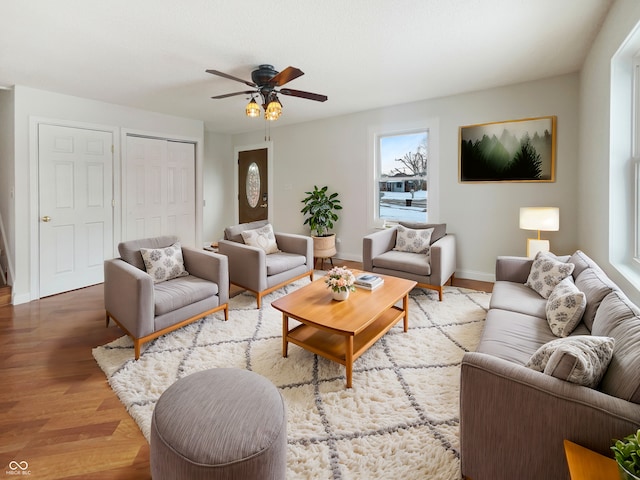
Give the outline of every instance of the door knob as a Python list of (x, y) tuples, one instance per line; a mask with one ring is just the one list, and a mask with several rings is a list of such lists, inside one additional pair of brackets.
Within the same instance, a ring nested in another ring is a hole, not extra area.
[(41, 220), (44, 222), (49, 222), (51, 221), (51, 217), (49, 216), (43, 216)]
[(264, 203), (260, 205), (261, 208), (265, 208), (267, 207), (267, 203)]

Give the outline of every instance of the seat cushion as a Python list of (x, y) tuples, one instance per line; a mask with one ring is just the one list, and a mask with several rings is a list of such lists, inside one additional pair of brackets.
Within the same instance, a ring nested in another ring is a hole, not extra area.
[(384, 253), (373, 258), (372, 263), (374, 267), (405, 272), (423, 276), (431, 276), (430, 256), (426, 254), (412, 253), (392, 250)]
[(502, 281), (497, 281), (494, 285), (489, 307), (516, 312), (540, 318), (546, 318), (545, 307), (546, 309), (547, 300), (543, 298), (535, 291), (523, 284), (514, 282)]
[(306, 256), (283, 252), (266, 255), (267, 276), (271, 276), (293, 269), (306, 263)]
[(157, 316), (170, 312), (212, 296), (218, 295), (218, 284), (190, 275), (185, 277), (180, 277), (160, 283), (154, 284), (155, 315)]

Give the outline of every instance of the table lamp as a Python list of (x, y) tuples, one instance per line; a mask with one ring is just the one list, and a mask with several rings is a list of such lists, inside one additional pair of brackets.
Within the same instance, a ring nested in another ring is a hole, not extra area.
[(540, 237), (540, 231), (559, 231), (559, 208), (555, 207), (520, 207), (519, 225), (520, 229), (531, 230), (537, 230), (538, 234), (537, 239), (531, 238), (527, 239), (527, 256), (533, 259), (539, 251), (547, 252), (550, 251), (550, 245), (548, 240), (542, 240)]

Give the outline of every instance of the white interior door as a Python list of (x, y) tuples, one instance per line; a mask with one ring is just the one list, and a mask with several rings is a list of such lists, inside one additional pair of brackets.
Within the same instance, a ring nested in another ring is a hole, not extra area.
[(103, 282), (103, 261), (113, 257), (113, 217), (112, 194), (113, 168), (113, 136), (111, 132), (69, 127), (40, 124), (38, 128), (39, 221), (40, 289), (41, 297)]
[(124, 209), (126, 213), (123, 239), (127, 240), (144, 238), (170, 234), (177, 235), (184, 245), (195, 246), (195, 145), (191, 143), (175, 142), (162, 139), (128, 136), (125, 163), (123, 170), (125, 189)]

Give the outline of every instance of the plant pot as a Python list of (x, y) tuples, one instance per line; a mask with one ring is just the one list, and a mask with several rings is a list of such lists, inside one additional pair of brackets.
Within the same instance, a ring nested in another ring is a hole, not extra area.
[(336, 234), (329, 234), (324, 236), (313, 236), (314, 250), (314, 258), (331, 258), (337, 253), (335, 245)]
[(633, 474), (627, 470), (619, 463), (617, 463), (619, 474), (620, 479), (623, 480), (640, 480), (640, 477)]
[(349, 298), (350, 291), (348, 290), (344, 291), (332, 291), (332, 295), (334, 300), (339, 301), (343, 301)]

